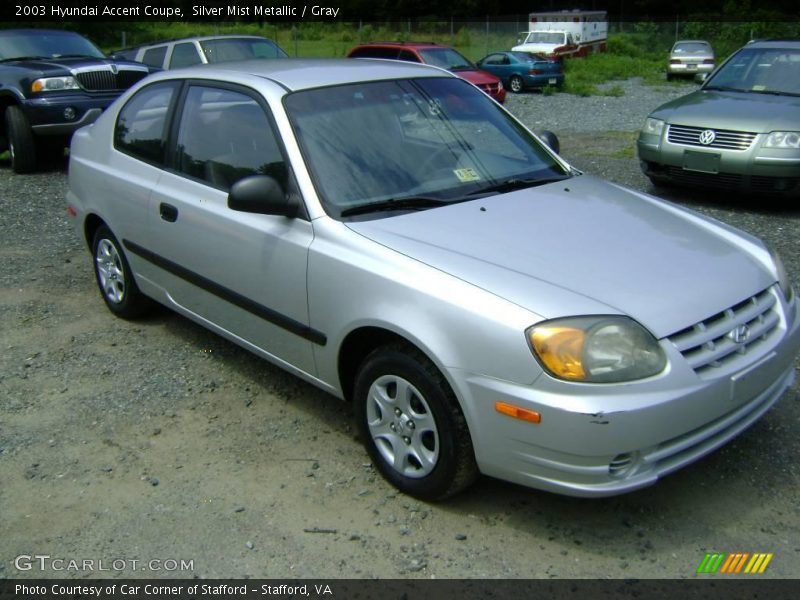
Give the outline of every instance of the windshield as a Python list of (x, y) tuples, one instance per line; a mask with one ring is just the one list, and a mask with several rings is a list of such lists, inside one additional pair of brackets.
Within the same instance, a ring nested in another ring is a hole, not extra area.
[(564, 33), (552, 32), (531, 32), (528, 36), (525, 43), (534, 43), (557, 44), (564, 44)]
[(462, 201), (500, 184), (524, 182), (529, 185), (566, 177), (569, 173), (527, 131), (503, 111), (494, 101), (467, 82), (454, 78), (421, 78), (417, 79), (361, 83), (296, 92), (285, 97), (285, 106), (320, 197), (328, 213), (334, 216), (352, 212), (360, 206), (402, 199), (424, 200), (427, 207), (443, 203)]
[(104, 58), (104, 54), (88, 40), (75, 33), (63, 31), (50, 31), (42, 30), (37, 32), (27, 31), (10, 31), (0, 32), (0, 60), (30, 57), (47, 58), (58, 58), (68, 56), (85, 56), (97, 58)]
[(712, 55), (713, 52), (709, 44), (702, 42), (680, 42), (675, 44), (672, 50), (672, 54), (699, 54)]
[(228, 38), (224, 39), (207, 40), (199, 42), (209, 64), (230, 61), (245, 60), (257, 58), (288, 58), (287, 54), (271, 40), (259, 38)]
[(704, 89), (724, 89), (728, 90), (795, 95), (800, 94), (800, 50), (777, 48), (744, 48), (737, 53), (721, 67), (717, 73), (705, 84)]
[(432, 49), (420, 49), (418, 53), (422, 56), (425, 63), (450, 70), (469, 69), (475, 69), (474, 65), (466, 58), (455, 50), (450, 48), (438, 48)]

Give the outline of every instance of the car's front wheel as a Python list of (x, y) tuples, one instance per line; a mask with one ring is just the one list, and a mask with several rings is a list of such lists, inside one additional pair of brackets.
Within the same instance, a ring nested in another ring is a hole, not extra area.
[(509, 83), (509, 87), (511, 91), (515, 93), (519, 93), (523, 91), (524, 84), (522, 78), (516, 75), (515, 75), (510, 78)]
[(20, 174), (33, 172), (36, 168), (36, 147), (33, 132), (29, 122), (23, 111), (17, 106), (8, 106), (5, 114), (7, 138), (12, 170), (16, 173)]
[(143, 314), (152, 306), (152, 302), (141, 293), (133, 277), (131, 269), (120, 245), (116, 238), (108, 227), (104, 225), (98, 228), (93, 239), (93, 254), (96, 279), (101, 295), (107, 306), (115, 315), (128, 319), (137, 317)]
[(384, 478), (405, 493), (426, 500), (437, 500), (451, 496), (469, 486), (478, 476), (471, 440), (465, 419), (449, 386), (440, 372), (421, 352), (403, 343), (376, 349), (364, 361), (357, 375), (354, 396), (357, 425), (369, 454)]

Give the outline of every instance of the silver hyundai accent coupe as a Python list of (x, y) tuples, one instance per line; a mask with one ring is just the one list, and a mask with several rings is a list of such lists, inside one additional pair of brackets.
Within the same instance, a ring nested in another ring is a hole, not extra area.
[(154, 74), (124, 95), (92, 125), (74, 135), (70, 160), (68, 202), (77, 230), (91, 250), (101, 296), (114, 315), (132, 319), (157, 301), (352, 404), (370, 458), (388, 481), (410, 495), (433, 501), (461, 491), (481, 473), (527, 486), (577, 496), (608, 496), (640, 488), (720, 447), (760, 418), (794, 381), (793, 361), (800, 345), (798, 303), (779, 258), (759, 240), (706, 217), (576, 171), (493, 100), (466, 81), (435, 68), (398, 62), (281, 60), (208, 65)]

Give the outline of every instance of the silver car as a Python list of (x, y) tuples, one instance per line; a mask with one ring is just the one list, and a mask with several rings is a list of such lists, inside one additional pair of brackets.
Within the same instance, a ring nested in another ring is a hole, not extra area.
[(693, 76), (699, 73), (710, 73), (715, 68), (715, 55), (712, 47), (707, 41), (699, 40), (681, 40), (674, 43), (670, 52), (667, 64), (666, 73), (667, 80), (671, 80), (676, 76)]
[(654, 184), (674, 183), (694, 187), (705, 187), (781, 195), (796, 199), (800, 196), (800, 41), (765, 41), (751, 43), (738, 50), (710, 76), (699, 90), (659, 106), (647, 118), (637, 140), (637, 147), (642, 169)]
[(577, 496), (606, 496), (638, 489), (714, 450), (747, 428), (773, 406), (794, 380), (793, 361), (800, 345), (799, 306), (780, 261), (761, 241), (708, 218), (576, 171), (500, 106), (470, 84), (440, 69), (400, 62), (298, 60), (212, 65), (159, 73), (142, 82), (73, 139), (67, 201), (78, 233), (90, 249), (101, 296), (114, 315), (132, 319), (157, 301), (336, 396), (351, 401), (365, 446), (381, 474), (403, 492), (425, 499), (441, 499), (464, 489), (481, 473), (536, 488)]

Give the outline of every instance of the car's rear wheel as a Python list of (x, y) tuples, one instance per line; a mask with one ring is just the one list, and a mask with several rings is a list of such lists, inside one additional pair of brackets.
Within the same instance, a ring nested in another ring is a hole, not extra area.
[(478, 472), (467, 424), (451, 389), (439, 371), (421, 352), (405, 344), (396, 344), (375, 350), (364, 361), (357, 375), (354, 395), (357, 426), (372, 460), (385, 479), (405, 493), (426, 500), (437, 500), (451, 496), (467, 487), (476, 479)]
[(108, 227), (104, 225), (98, 228), (95, 234), (92, 246), (96, 279), (101, 295), (107, 306), (115, 315), (128, 319), (137, 317), (143, 314), (152, 306), (152, 302), (141, 293), (133, 277), (131, 269), (120, 245), (116, 238)]
[(6, 120), (6, 129), (8, 140), (8, 148), (10, 156), (12, 169), (15, 173), (21, 174), (34, 172), (36, 168), (36, 147), (33, 132), (29, 122), (23, 111), (18, 106), (9, 106), (6, 110), (5, 116)]
[(510, 78), (509, 83), (510, 90), (515, 93), (519, 93), (523, 91), (524, 84), (522, 78), (516, 75), (515, 75)]

